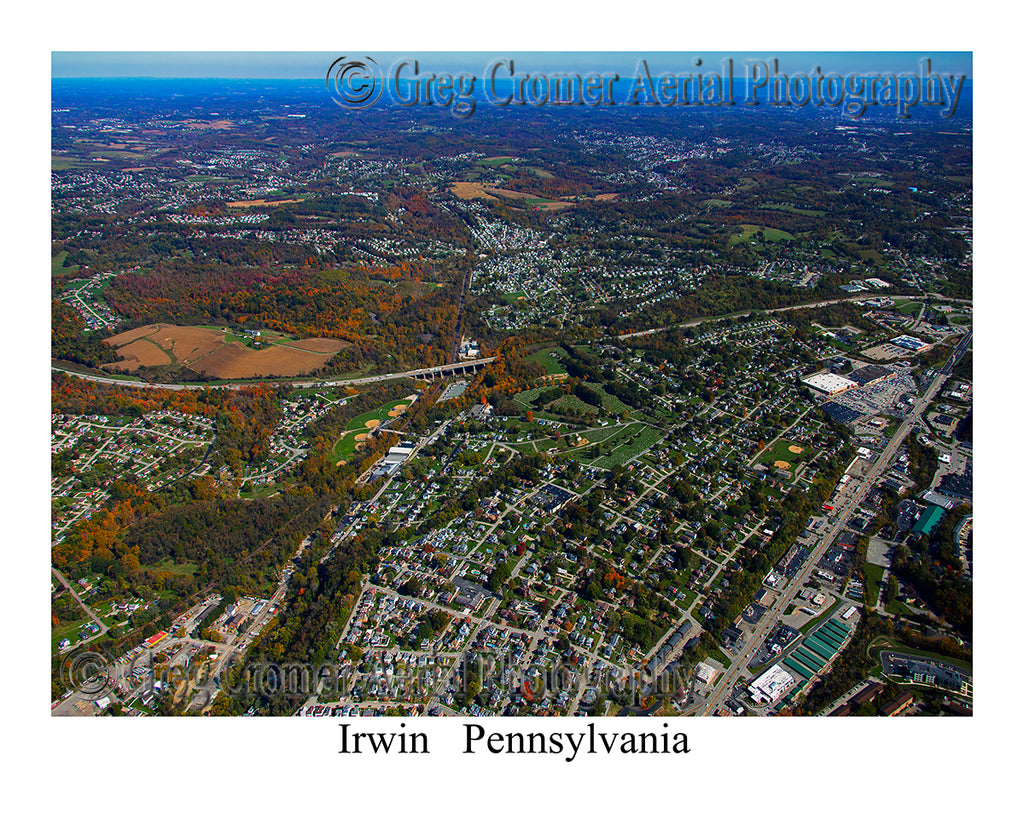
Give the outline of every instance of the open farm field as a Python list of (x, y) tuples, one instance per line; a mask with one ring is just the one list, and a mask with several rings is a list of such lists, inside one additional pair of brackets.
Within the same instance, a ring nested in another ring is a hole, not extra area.
[(347, 345), (346, 341), (323, 338), (309, 338), (292, 341), (284, 339), (261, 349), (252, 349), (237, 341), (237, 336), (220, 329), (159, 324), (153, 324), (133, 329), (106, 339), (104, 343), (116, 348), (121, 360), (107, 366), (108, 369), (132, 371), (142, 366), (160, 366), (179, 365), (213, 377), (226, 379), (300, 375), (316, 370)]

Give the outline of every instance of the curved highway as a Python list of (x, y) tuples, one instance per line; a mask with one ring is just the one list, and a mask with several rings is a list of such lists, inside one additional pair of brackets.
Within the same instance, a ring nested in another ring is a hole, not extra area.
[(155, 383), (119, 378), (107, 377), (74, 371), (55, 365), (50, 365), (52, 370), (90, 381), (118, 386), (152, 389), (183, 390), (222, 389), (240, 389), (262, 383), (300, 388), (309, 388), (321, 385), (325, 387), (368, 384), (400, 378), (412, 378), (450, 374), (461, 374), (468, 369), (475, 369), (498, 359), (495, 356), (473, 360), (400, 372), (382, 374), (350, 379), (333, 380), (325, 378), (304, 381), (281, 379), (240, 383), (195, 383), (191, 384)]

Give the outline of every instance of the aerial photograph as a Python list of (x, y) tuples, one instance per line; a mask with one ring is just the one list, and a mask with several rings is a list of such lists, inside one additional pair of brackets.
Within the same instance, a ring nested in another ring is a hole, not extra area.
[[(342, 723), (341, 754), (384, 742), (362, 718), (627, 717), (613, 742), (670, 754), (689, 716), (973, 716), (973, 89), (971, 52), (267, 52), (52, 52), (50, 176), (50, 712), (52, 716), (314, 716)], [(386, 734), (413, 754), (426, 734)]]

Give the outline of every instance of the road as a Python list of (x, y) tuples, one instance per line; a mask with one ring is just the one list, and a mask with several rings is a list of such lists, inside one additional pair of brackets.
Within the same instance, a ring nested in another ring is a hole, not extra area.
[[(672, 329), (696, 326), (704, 323), (717, 321), (726, 318), (735, 318), (749, 316), (754, 310), (739, 312), (718, 316), (698, 318), (665, 326), (616, 335), (619, 340), (650, 335)], [(757, 310), (758, 313), (771, 314), (796, 310), (817, 308), (844, 302), (861, 301), (879, 296), (877, 294), (861, 294), (856, 296), (846, 297), (761, 310)], [(901, 294), (890, 295), (886, 294), (884, 298), (897, 299), (909, 298), (916, 299), (921, 298), (920, 294), (911, 295)], [(942, 299), (943, 301), (969, 303), (969, 300), (957, 299)]]
[(193, 384), (153, 383), (121, 378), (107, 377), (73, 371), (52, 363), (51, 371), (60, 372), (89, 381), (125, 387), (133, 387), (145, 389), (187, 390), (222, 389), (243, 389), (258, 383), (265, 383), (273, 385), (286, 385), (295, 388), (311, 388), (319, 386), (326, 388), (337, 386), (353, 386), (376, 383), (401, 378), (411, 378), (439, 376), (450, 374), (460, 374), (467, 368), (475, 369), (497, 360), (495, 356), (456, 363), (349, 379), (318, 379), (310, 381), (290, 380), (269, 380), (262, 382), (236, 383), (199, 383)]
[(54, 575), (67, 589), (71, 595), (78, 604), (89, 616), (96, 624), (100, 630), (91, 636), (63, 650), (61, 653), (64, 653), (93, 640), (104, 634), (108, 631), (108, 627), (79, 596), (73, 586), (59, 570), (51, 566), (51, 570)]

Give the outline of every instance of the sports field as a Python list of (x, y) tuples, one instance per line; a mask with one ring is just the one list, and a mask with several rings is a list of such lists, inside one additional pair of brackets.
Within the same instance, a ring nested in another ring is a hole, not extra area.
[(416, 399), (415, 394), (388, 403), (353, 418), (348, 424), (345, 431), (336, 443), (332, 451), (335, 458), (340, 461), (351, 457), (358, 448), (367, 440), (374, 429), (393, 420), (402, 414)]
[(762, 464), (788, 470), (792, 469), (812, 456), (813, 452), (807, 447), (787, 439), (781, 439), (762, 453), (757, 462)]

